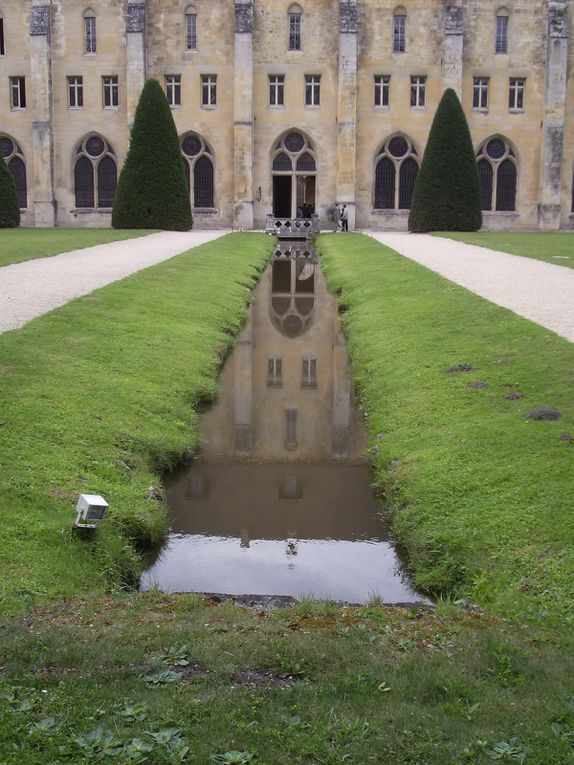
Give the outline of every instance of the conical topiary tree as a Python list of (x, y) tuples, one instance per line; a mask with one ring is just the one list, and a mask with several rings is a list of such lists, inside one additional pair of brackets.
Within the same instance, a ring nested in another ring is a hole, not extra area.
[(409, 230), (416, 232), (443, 231), (477, 231), (482, 225), (480, 182), (469, 129), (461, 104), (454, 90), (448, 89), (444, 93), (434, 118), (422, 163), (415, 185), (409, 217)]
[(139, 228), (169, 230), (190, 230), (193, 224), (190, 202), (189, 187), (186, 179), (179, 141), (172, 114), (163, 91), (158, 81), (150, 78), (144, 85), (135, 114), (128, 154), (120, 175), (112, 212), (112, 227), (117, 228)]
[(12, 228), (20, 225), (20, 211), (14, 179), (5, 162), (4, 158), (0, 152), (0, 228)]

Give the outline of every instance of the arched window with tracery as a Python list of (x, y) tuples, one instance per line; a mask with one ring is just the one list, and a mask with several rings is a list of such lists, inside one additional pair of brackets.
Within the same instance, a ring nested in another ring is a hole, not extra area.
[(308, 218), (315, 212), (317, 163), (313, 144), (308, 138), (298, 131), (290, 131), (276, 144), (272, 153), (273, 199), (273, 212), (276, 217), (285, 218), (293, 217)]
[(84, 139), (77, 149), (74, 164), (74, 179), (75, 201), (76, 207), (91, 209), (101, 208), (105, 209), (112, 208), (117, 185), (117, 164), (114, 151), (107, 141), (99, 135), (91, 135)]
[(22, 209), (27, 208), (27, 189), (26, 168), (24, 156), (18, 144), (13, 139), (6, 135), (0, 135), (0, 151), (14, 179), (19, 206)]
[(507, 140), (499, 135), (486, 140), (479, 149), (477, 159), (480, 180), (482, 207), (482, 211), (512, 212), (516, 210), (517, 181), (518, 172), (517, 159), (514, 151)]
[(181, 147), (186, 176), (190, 190), (192, 209), (214, 209), (214, 166), (212, 150), (201, 136), (195, 133), (189, 133), (182, 138)]
[(419, 157), (418, 152), (409, 139), (401, 135), (396, 135), (389, 138), (383, 145), (377, 155), (375, 169), (374, 209), (391, 209), (406, 210), (410, 209), (415, 182), (419, 171)]

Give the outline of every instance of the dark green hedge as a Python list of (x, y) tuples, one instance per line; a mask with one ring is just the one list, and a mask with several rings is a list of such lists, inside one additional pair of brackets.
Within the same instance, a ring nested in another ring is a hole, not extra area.
[(188, 183), (185, 175), (179, 140), (169, 105), (158, 81), (151, 79), (146, 82), (141, 94), (134, 120), (128, 155), (120, 176), (113, 207), (112, 224), (114, 228), (134, 229), (189, 230), (193, 224)]
[(19, 226), (20, 222), (20, 211), (14, 179), (4, 160), (3, 156), (0, 153), (0, 228), (11, 228)]
[(434, 118), (419, 174), (415, 186), (409, 218), (409, 230), (416, 232), (443, 231), (477, 231), (482, 224), (480, 185), (478, 171), (468, 124), (457, 95), (451, 88), (444, 93)]

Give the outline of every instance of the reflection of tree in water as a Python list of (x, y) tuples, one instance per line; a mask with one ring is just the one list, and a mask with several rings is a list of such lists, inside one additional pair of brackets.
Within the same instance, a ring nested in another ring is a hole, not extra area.
[(307, 243), (291, 242), (283, 242), (278, 245), (272, 267), (272, 280), (270, 313), (273, 324), (283, 334), (291, 338), (298, 337), (305, 333), (313, 321), (315, 306), (315, 252)]

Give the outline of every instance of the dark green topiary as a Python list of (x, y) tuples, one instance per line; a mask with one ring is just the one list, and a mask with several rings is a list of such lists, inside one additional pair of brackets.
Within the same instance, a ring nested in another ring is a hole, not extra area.
[(168, 103), (158, 80), (151, 79), (146, 82), (141, 94), (135, 115), (128, 154), (120, 175), (112, 213), (112, 227), (133, 229), (190, 230), (193, 224), (190, 202), (189, 189), (185, 174), (178, 135)]
[(20, 211), (14, 179), (5, 162), (4, 158), (0, 152), (0, 228), (12, 228), (20, 225)]
[(478, 170), (468, 125), (459, 100), (454, 90), (448, 89), (444, 93), (434, 118), (419, 174), (416, 181), (409, 217), (409, 230), (416, 232), (443, 231), (477, 231), (482, 224), (480, 184)]

